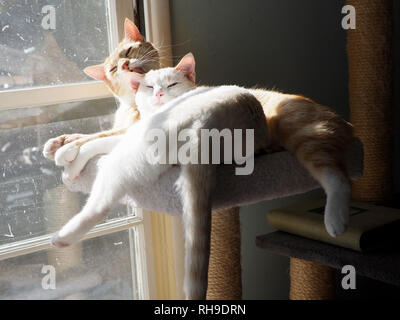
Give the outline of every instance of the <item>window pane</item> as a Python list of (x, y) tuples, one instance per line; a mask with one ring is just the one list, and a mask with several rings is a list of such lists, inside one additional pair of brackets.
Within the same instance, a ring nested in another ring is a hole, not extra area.
[(0, 91), (3, 90), (81, 82), (90, 80), (82, 71), (85, 66), (102, 63), (109, 52), (106, 0), (29, 0), (13, 0), (11, 1), (0, 1)]
[[(137, 299), (139, 291), (135, 284), (132, 271), (138, 272), (137, 266), (132, 265), (132, 259), (133, 252), (130, 246), (134, 237), (129, 237), (130, 230), (125, 230), (116, 233), (84, 241), (64, 250), (50, 249), (18, 257), (0, 261), (0, 299)], [(43, 265), (55, 267), (55, 290), (46, 286), (52, 284), (50, 276), (52, 271), (42, 271)], [(45, 289), (42, 285), (42, 280), (45, 284)]]
[[(54, 162), (44, 158), (42, 154), (43, 145), (50, 138), (66, 133), (92, 133), (110, 128), (113, 118), (112, 114), (116, 109), (116, 104), (113, 98), (85, 101), (42, 107), (1, 111), (0, 116), (0, 245), (47, 234), (57, 230), (84, 205), (86, 197), (82, 194), (69, 192), (62, 183), (61, 178), (62, 168), (55, 166)], [(127, 212), (126, 206), (119, 206), (114, 210), (109, 219), (126, 216)]]

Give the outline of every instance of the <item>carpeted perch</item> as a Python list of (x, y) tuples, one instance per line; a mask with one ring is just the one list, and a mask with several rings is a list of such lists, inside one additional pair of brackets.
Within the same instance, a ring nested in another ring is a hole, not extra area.
[[(254, 161), (254, 172), (249, 175), (235, 175), (235, 165), (219, 165), (217, 170), (216, 185), (213, 195), (212, 211), (227, 209), (266, 200), (270, 200), (310, 191), (320, 187), (319, 183), (313, 179), (306, 169), (301, 165), (295, 156), (286, 151), (257, 156)], [(123, 200), (135, 207), (147, 209), (151, 211), (162, 212), (172, 215), (181, 215), (182, 211), (181, 200), (175, 188), (175, 184), (179, 176), (180, 166), (173, 166), (158, 179), (158, 184), (139, 185), (135, 188), (135, 192)], [(74, 184), (66, 186), (72, 191), (78, 191), (89, 193), (95, 176), (102, 159), (106, 155), (92, 158), (82, 172)], [(354, 139), (347, 155), (347, 168), (353, 178), (359, 178), (362, 174), (362, 167), (363, 149), (359, 139)]]

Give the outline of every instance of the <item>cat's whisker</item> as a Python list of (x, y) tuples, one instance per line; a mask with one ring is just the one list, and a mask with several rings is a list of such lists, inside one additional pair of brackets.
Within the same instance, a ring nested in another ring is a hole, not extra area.
[(158, 54), (156, 56), (155, 53), (158, 53), (155, 50), (151, 50), (141, 55), (138, 53), (135, 58), (136, 59), (141, 62), (147, 60), (145, 59), (150, 58), (154, 60), (158, 60)]
[(162, 44), (155, 46), (157, 50), (163, 49), (166, 48), (170, 48), (186, 45), (186, 44), (191, 42), (193, 40), (186, 40), (182, 42), (181, 43), (165, 45), (160, 45)]

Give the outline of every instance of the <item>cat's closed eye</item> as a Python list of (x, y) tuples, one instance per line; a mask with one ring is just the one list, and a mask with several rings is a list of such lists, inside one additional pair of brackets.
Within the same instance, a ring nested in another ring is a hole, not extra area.
[(168, 84), (168, 88), (170, 88), (178, 84), (178, 82), (174, 82), (176, 83), (173, 83), (169, 85)]
[(125, 57), (129, 57), (130, 53), (133, 48), (134, 47), (131, 47), (126, 51), (125, 56)]
[(130, 55), (133, 49), (133, 47), (130, 47), (126, 50), (124, 50), (119, 53), (119, 57), (122, 58), (128, 58)]
[(148, 88), (153, 89), (153, 86), (145, 86)]

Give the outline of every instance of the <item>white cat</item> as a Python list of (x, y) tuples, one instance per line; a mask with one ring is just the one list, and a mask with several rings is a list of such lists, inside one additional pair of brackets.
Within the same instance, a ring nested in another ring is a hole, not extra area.
[[(195, 62), (192, 54), (187, 54), (176, 67), (150, 71), (146, 75), (133, 72), (126, 73), (126, 81), (136, 93), (136, 101), (142, 120), (131, 125), (125, 135), (117, 135), (91, 141), (82, 146), (78, 157), (73, 163), (68, 173), (69, 177), (77, 176), (91, 157), (96, 154), (109, 152), (99, 169), (88, 200), (84, 208), (52, 237), (52, 244), (58, 247), (64, 247), (77, 242), (95, 225), (104, 219), (113, 205), (124, 196), (135, 194), (135, 186), (156, 183), (161, 174), (170, 168), (171, 164), (149, 163), (147, 157), (148, 151), (153, 142), (147, 140), (146, 136), (149, 131), (155, 129), (163, 129), (168, 140), (170, 130), (175, 129), (178, 133), (185, 129), (191, 129), (192, 134), (190, 140), (199, 154), (200, 129), (254, 129), (254, 154), (267, 148), (268, 136), (267, 123), (260, 103), (248, 90), (235, 86), (207, 87), (195, 88)], [(187, 299), (205, 299), (206, 295), (210, 240), (212, 192), (214, 184), (215, 165), (178, 163), (181, 167), (181, 173), (176, 186), (182, 199), (185, 246), (185, 268), (184, 291)], [(76, 147), (73, 142), (57, 150), (56, 158), (65, 155)], [(185, 142), (177, 141), (177, 149)]]

